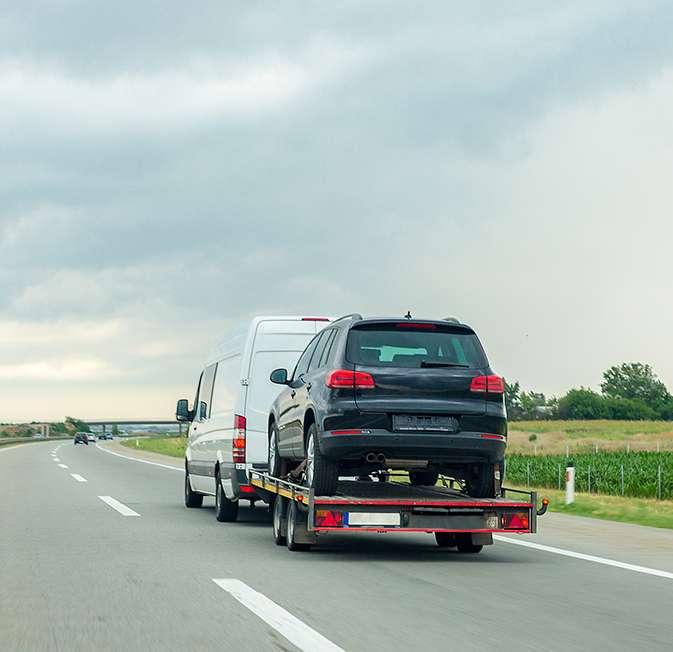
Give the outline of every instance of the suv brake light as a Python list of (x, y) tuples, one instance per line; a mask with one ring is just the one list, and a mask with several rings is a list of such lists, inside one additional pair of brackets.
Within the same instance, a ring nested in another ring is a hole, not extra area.
[(344, 388), (367, 389), (371, 389), (375, 387), (375, 383), (371, 374), (364, 372), (358, 372), (351, 370), (334, 370), (327, 375), (326, 380), (326, 387), (335, 389)]
[(234, 415), (234, 429), (232, 445), (232, 459), (234, 463), (245, 463), (246, 459), (246, 418), (239, 415)]
[(505, 389), (504, 384), (504, 380), (502, 377), (495, 375), (490, 375), (488, 376), (477, 376), (472, 379), (471, 384), (470, 391), (474, 392), (498, 394), (503, 394)]

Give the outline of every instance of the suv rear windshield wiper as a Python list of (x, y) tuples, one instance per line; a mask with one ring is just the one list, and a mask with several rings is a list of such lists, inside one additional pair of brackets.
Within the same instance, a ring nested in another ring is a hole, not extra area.
[(439, 368), (443, 367), (452, 368), (469, 368), (469, 365), (455, 363), (439, 362), (423, 360), (420, 364), (420, 368)]

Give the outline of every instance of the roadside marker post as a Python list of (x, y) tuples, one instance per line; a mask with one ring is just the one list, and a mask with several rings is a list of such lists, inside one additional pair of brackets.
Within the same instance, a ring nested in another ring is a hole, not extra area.
[(575, 485), (575, 468), (572, 462), (569, 462), (566, 468), (566, 504), (570, 504), (574, 503)]

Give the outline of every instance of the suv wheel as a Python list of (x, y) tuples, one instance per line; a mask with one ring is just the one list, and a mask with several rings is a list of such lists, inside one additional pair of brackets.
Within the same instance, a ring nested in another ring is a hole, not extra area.
[(436, 486), (439, 475), (438, 471), (425, 470), (421, 471), (409, 471), (409, 480), (411, 485), (416, 486)]
[(202, 506), (203, 500), (203, 495), (195, 492), (192, 490), (189, 478), (189, 474), (187, 470), (185, 472), (184, 501), (186, 508), (198, 508)]
[(335, 493), (337, 489), (339, 473), (339, 468), (337, 463), (324, 457), (318, 448), (316, 424), (312, 424), (308, 430), (306, 447), (307, 455), (305, 470), (306, 482), (309, 487), (313, 488), (316, 495), (331, 495)]
[(232, 522), (237, 520), (239, 506), (238, 502), (229, 500), (224, 493), (221, 482), (219, 470), (216, 477), (215, 513), (217, 521), (222, 522)]
[(480, 464), (472, 475), (468, 475), (466, 482), (467, 493), (472, 497), (485, 498), (491, 498), (495, 497), (495, 468), (493, 464)]
[(277, 425), (274, 423), (271, 427), (268, 454), (268, 469), (269, 475), (276, 477), (280, 477), (281, 473), (281, 467), (282, 461), (279, 455), (278, 448), (278, 432)]

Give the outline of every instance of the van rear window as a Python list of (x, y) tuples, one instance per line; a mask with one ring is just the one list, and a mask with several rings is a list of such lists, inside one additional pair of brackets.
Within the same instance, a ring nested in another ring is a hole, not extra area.
[(408, 368), (453, 366), (480, 369), (488, 366), (487, 359), (476, 335), (470, 332), (456, 329), (421, 330), (401, 329), (394, 324), (389, 327), (383, 326), (350, 329), (347, 346), (347, 357), (349, 361), (360, 365), (400, 367)]

